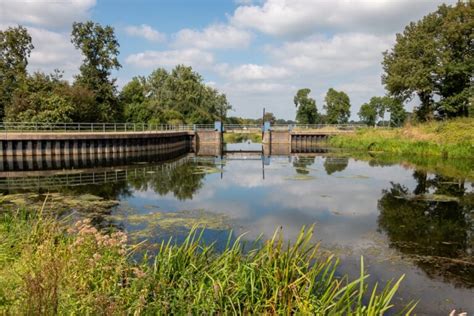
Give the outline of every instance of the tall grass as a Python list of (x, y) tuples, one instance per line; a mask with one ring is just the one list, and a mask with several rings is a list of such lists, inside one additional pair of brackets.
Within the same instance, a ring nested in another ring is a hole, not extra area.
[[(313, 230), (303, 228), (296, 242), (287, 245), (279, 231), (261, 246), (244, 252), (244, 244), (239, 237), (235, 242), (228, 241), (224, 251), (218, 253), (212, 245), (205, 245), (201, 239), (202, 231), (194, 228), (180, 245), (170, 241), (161, 243), (158, 253), (152, 257), (145, 256), (138, 262), (133, 260), (140, 245), (127, 246), (126, 235), (120, 232), (106, 234), (96, 230), (86, 219), (71, 226), (49, 217), (44, 218), (26, 210), (13, 213), (0, 214), (0, 313), (13, 314), (205, 314), (299, 314), (332, 315), (352, 314), (365, 315), (380, 315), (393, 307), (391, 302), (403, 278), (381, 289), (368, 287), (362, 259), (359, 279), (351, 280), (347, 277), (336, 277), (337, 259), (330, 255), (323, 255), (311, 241)], [(410, 304), (404, 309), (408, 314), (413, 310), (414, 305)]]
[(380, 151), (406, 155), (433, 156), (437, 156), (453, 158), (474, 158), (474, 119), (470, 118), (464, 118), (443, 122), (433, 122), (415, 125), (408, 125), (402, 128), (387, 129), (367, 128), (360, 129), (354, 134), (340, 135), (332, 137), (329, 141), (330, 145), (335, 147), (375, 151)]

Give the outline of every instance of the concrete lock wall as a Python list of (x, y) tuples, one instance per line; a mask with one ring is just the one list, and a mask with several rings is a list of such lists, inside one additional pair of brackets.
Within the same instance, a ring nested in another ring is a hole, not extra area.
[(9, 157), (48, 156), (89, 155), (91, 156), (106, 157), (115, 154), (123, 154), (142, 151), (163, 150), (172, 150), (185, 147), (191, 149), (194, 134), (187, 132), (162, 132), (152, 133), (148, 132), (138, 133), (89, 133), (85, 134), (79, 133), (74, 134), (70, 133), (57, 134), (51, 133), (12, 133), (0, 135), (0, 159), (5, 159)]

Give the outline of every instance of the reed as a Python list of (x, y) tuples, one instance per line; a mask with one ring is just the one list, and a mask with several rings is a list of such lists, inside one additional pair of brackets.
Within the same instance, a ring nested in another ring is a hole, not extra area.
[[(369, 288), (362, 258), (359, 278), (351, 280), (346, 276), (337, 278), (336, 271), (338, 261), (334, 256), (325, 254), (312, 242), (313, 228), (303, 228), (297, 240), (291, 245), (284, 241), (281, 232), (277, 231), (270, 240), (257, 242), (249, 251), (244, 249), (245, 244), (240, 237), (233, 241), (229, 238), (224, 251), (216, 251), (214, 245), (206, 245), (202, 240), (202, 229), (192, 229), (183, 243), (178, 244), (170, 240), (159, 245), (159, 251), (153, 256), (145, 255), (139, 260), (135, 259), (140, 245), (128, 245), (125, 234), (117, 231), (106, 234), (94, 228), (88, 220), (79, 221), (72, 226), (51, 217), (38, 215), (34, 212), (24, 210), (0, 215), (0, 313), (9, 314), (236, 314), (247, 314), (380, 315), (393, 308), (392, 301), (403, 277), (381, 288), (377, 286)], [(398, 309), (410, 314), (415, 306), (411, 303)]]

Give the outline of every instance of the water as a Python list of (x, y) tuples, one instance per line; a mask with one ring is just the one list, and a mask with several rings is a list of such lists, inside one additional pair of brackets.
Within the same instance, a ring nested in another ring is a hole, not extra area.
[(322, 248), (329, 249), (342, 259), (339, 272), (355, 276), (359, 273), (360, 254), (364, 256), (372, 280), (382, 282), (406, 275), (395, 303), (406, 302), (411, 299), (421, 300), (417, 308), (418, 314), (448, 314), (453, 309), (474, 312), (474, 259), (472, 251), (474, 244), (474, 184), (462, 174), (472, 172), (472, 161), (465, 162), (459, 167), (438, 163), (418, 166), (397, 158), (381, 159), (337, 153), (306, 154), (285, 156), (262, 157), (259, 153), (241, 152), (261, 149), (257, 144), (228, 145), (228, 149), (234, 152), (226, 157), (196, 157), (192, 154), (186, 154), (167, 162), (135, 159), (133, 163), (69, 171), (53, 172), (49, 171), (4, 173), (0, 177), (0, 188), (5, 193), (31, 191), (41, 192), (52, 191), (77, 194), (88, 193), (119, 200), (119, 205), (108, 214), (94, 215), (96, 224), (103, 226), (112, 225), (127, 230), (135, 241), (148, 240), (151, 244), (174, 235), (179, 241), (194, 222), (205, 221), (210, 227), (204, 239), (219, 241), (219, 247), (227, 240), (228, 229), (232, 228), (235, 236), (244, 233), (247, 240), (253, 240), (261, 234), (269, 238), (280, 226), (288, 240), (295, 239), (302, 226), (315, 225), (315, 242), (321, 242)]

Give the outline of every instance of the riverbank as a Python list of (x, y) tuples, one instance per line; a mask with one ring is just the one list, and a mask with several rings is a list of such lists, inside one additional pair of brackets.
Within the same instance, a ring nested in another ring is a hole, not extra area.
[(329, 141), (330, 146), (341, 148), (362, 150), (380, 152), (394, 153), (403, 155), (436, 156), (451, 158), (474, 158), (474, 119), (470, 118), (463, 118), (442, 122), (433, 122), (415, 125), (408, 125), (401, 128), (386, 129), (376, 128), (361, 128), (354, 134), (340, 135), (332, 137)]
[(193, 229), (181, 245), (170, 242), (161, 244), (156, 255), (152, 257), (144, 255), (142, 259), (137, 259), (143, 251), (142, 244), (130, 245), (126, 234), (120, 231), (98, 231), (89, 220), (81, 220), (70, 226), (67, 220), (58, 220), (50, 216), (43, 216), (43, 211), (17, 211), (0, 213), (0, 313), (15, 314), (225, 314), (297, 314), (347, 314), (358, 313), (378, 315), (392, 308), (391, 301), (400, 284), (401, 279), (383, 289), (368, 288), (362, 261), (360, 279), (350, 280), (334, 276), (338, 261), (331, 255), (319, 250), (317, 246), (311, 243), (312, 229), (302, 231), (297, 241), (289, 248), (279, 233), (260, 247), (249, 252), (243, 250), (244, 244), (239, 240), (229, 243), (222, 252), (217, 252), (213, 246), (204, 245), (199, 230)]

